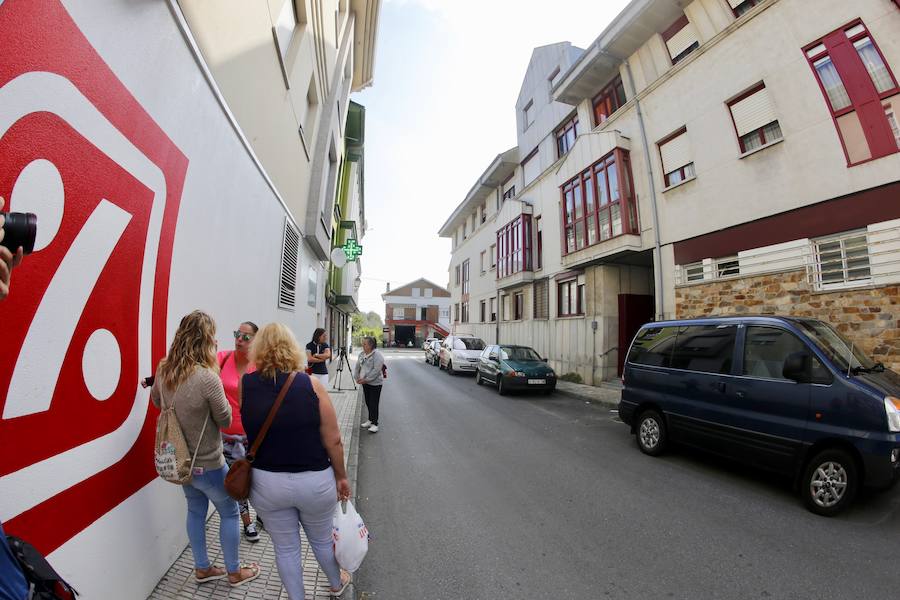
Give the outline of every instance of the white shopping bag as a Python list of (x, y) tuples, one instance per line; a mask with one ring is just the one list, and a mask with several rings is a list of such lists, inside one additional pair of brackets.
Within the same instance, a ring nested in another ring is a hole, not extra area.
[(333, 533), (335, 556), (340, 566), (351, 573), (358, 570), (367, 553), (369, 536), (368, 531), (362, 519), (350, 501), (346, 501), (346, 508), (342, 510), (342, 503), (338, 502), (335, 509), (333, 520)]

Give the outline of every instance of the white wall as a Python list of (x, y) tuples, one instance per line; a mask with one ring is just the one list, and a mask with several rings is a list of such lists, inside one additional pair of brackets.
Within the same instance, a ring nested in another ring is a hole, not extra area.
[[(16, 272), (13, 292), (3, 305), (4, 323), (19, 322), (22, 330), (8, 331), (9, 348), (19, 348), (25, 335), (70, 319), (72, 293), (54, 306), (43, 292), (75, 234), (69, 217), (99, 202), (95, 196), (70, 191), (92, 189), (134, 214), (106, 263), (97, 249), (110, 233), (88, 235), (78, 260), (101, 267), (96, 289), (88, 289), (85, 310), (70, 339), (58, 329), (34, 350), (50, 358), (58, 347), (68, 348), (51, 407), (22, 417), (0, 419), (0, 437), (5, 444), (33, 432), (35, 447), (17, 447), (21, 465), (11, 472), (0, 471), (0, 517), (10, 532), (36, 541), (59, 571), (86, 598), (145, 598), (186, 543), (184, 527), (185, 506), (181, 490), (154, 477), (151, 452), (155, 411), (146, 409), (149, 394), (136, 386), (137, 376), (149, 375), (183, 315), (196, 307), (208, 311), (217, 321), (220, 348), (232, 346), (230, 331), (242, 320), (286, 322), (303, 339), (321, 313), (324, 272), (300, 246), (296, 313), (277, 309), (278, 274), (285, 209), (248, 155), (207, 84), (165, 2), (69, 0), (64, 3), (76, 26), (70, 31), (63, 11), (55, 19), (51, 38), (35, 15), (58, 6), (56, 0), (0, 3), (0, 64), (17, 69), (29, 53), (42, 53), (50, 40), (63, 46), (50, 62), (75, 83), (76, 96), (88, 95), (91, 101), (62, 119), (71, 122), (94, 114), (100, 123), (111, 121), (126, 138), (136, 139), (158, 129), (188, 161), (183, 186), (177, 218), (166, 311), (161, 303), (167, 299), (152, 290), (166, 283), (152, 262), (134, 261), (105, 276), (123, 255), (143, 256), (142, 237), (130, 237), (147, 202), (115, 194), (128, 161), (114, 156), (109, 174), (89, 180), (91, 169), (77, 169), (83, 153), (68, 148), (61, 154), (60, 171), (65, 197), (59, 199), (67, 217), (55, 241), (30, 257)], [(0, 102), (0, 123), (16, 109), (56, 111), (53, 96), (16, 93)], [(41, 225), (52, 222), (53, 204), (28, 203), (28, 189), (13, 190), (10, 209), (37, 208)], [(115, 389), (109, 399), (100, 403), (84, 384), (98, 373), (120, 372), (120, 378), (104, 381)], [(52, 364), (24, 365), (15, 371), (27, 388), (52, 375)], [(111, 330), (121, 351), (104, 344), (85, 351), (86, 327)], [(5, 407), (15, 359), (8, 354), (0, 359), (0, 393)], [(308, 270), (320, 270), (316, 307), (306, 306)], [(137, 322), (137, 315), (158, 315), (160, 327), (152, 341)], [(106, 130), (88, 122), (77, 127), (96, 146)], [(35, 148), (0, 146), (0, 155), (43, 151), (41, 138), (32, 138)], [(81, 77), (120, 81), (91, 89), (76, 82)], [(117, 276), (123, 272), (147, 284), (139, 290)], [(112, 71), (104, 74), (104, 64), (91, 62), (89, 44)], [(178, 192), (168, 177), (169, 211)], [(0, 95), (11, 90), (5, 78), (0, 80)], [(67, 409), (80, 417), (76, 430)], [(75, 285), (59, 276), (53, 285)], [(134, 110), (126, 91), (145, 112)], [(176, 160), (175, 151), (155, 160)], [(148, 247), (157, 247), (153, 226)], [(39, 317), (31, 318), (44, 297)], [(54, 455), (41, 456), (42, 445)]]

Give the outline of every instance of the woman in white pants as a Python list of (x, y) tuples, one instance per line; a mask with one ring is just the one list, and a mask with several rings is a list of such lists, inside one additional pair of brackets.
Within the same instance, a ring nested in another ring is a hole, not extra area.
[(332, 352), (331, 348), (327, 342), (327, 334), (324, 328), (316, 328), (310, 343), (306, 345), (307, 363), (312, 369), (311, 375), (320, 381), (327, 390), (329, 374), (326, 361), (330, 360), (332, 356)]
[[(351, 492), (344, 464), (342, 441), (334, 407), (324, 386), (317, 380), (301, 372), (296, 374), (255, 456), (253, 467), (251, 502), (263, 519), (274, 544), (278, 571), (290, 600), (304, 600), (300, 526), (305, 532), (317, 561), (329, 580), (332, 594), (339, 597), (350, 582), (350, 574), (340, 569), (334, 555), (332, 521), (337, 500), (349, 499)], [(244, 375), (241, 381), (241, 414), (248, 441), (252, 447), (279, 393), (291, 375), (302, 367), (302, 355), (293, 334), (283, 324), (269, 324), (262, 328), (255, 339), (250, 353), (258, 371)]]

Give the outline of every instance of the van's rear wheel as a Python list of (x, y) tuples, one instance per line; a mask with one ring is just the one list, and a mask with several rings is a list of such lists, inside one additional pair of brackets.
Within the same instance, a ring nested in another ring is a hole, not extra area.
[(644, 453), (651, 456), (657, 456), (665, 450), (667, 443), (667, 435), (665, 422), (660, 414), (655, 410), (646, 410), (640, 414), (636, 426), (636, 438), (639, 449)]
[(855, 497), (859, 482), (858, 470), (855, 460), (848, 452), (838, 449), (829, 449), (818, 454), (807, 464), (802, 484), (802, 490), (805, 504), (810, 511), (823, 516), (834, 516), (850, 505)]

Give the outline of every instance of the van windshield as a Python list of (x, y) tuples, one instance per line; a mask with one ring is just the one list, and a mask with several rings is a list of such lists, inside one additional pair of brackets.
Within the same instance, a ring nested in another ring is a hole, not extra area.
[(868, 370), (876, 368), (876, 363), (864, 355), (857, 346), (855, 346), (829, 325), (819, 321), (809, 320), (796, 321), (795, 325), (805, 333), (831, 360), (841, 371), (847, 371), (853, 369)]
[(484, 350), (485, 346), (484, 342), (478, 338), (456, 338), (454, 341), (454, 345), (453, 349), (458, 350)]

